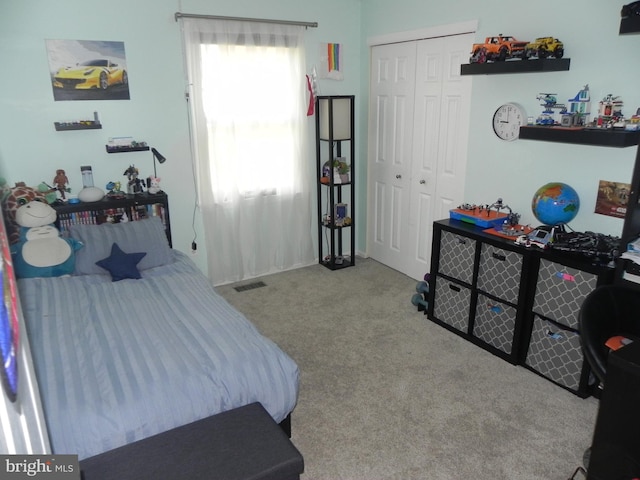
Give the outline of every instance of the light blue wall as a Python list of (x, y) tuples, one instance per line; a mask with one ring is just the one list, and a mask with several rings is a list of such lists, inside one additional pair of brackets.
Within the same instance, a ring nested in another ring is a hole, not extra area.
[[(357, 245), (360, 252), (366, 250), (366, 139), (369, 54), (367, 39), (377, 36), (478, 19), (477, 39), (503, 32), (526, 40), (549, 34), (563, 39), (572, 68), (567, 72), (474, 77), (465, 202), (490, 203), (500, 196), (523, 216), (523, 221), (535, 223), (529, 204), (535, 189), (549, 181), (564, 181), (577, 188), (583, 204), (572, 228), (619, 234), (623, 221), (593, 213), (598, 180), (629, 182), (636, 150), (580, 146), (520, 140), (512, 143), (499, 142), (492, 133), (490, 119), (497, 106), (510, 100), (523, 104), (532, 116), (542, 111), (534, 97), (540, 92), (556, 92), (561, 100), (567, 99), (588, 82), (595, 102), (609, 93), (623, 97), (626, 115), (640, 106), (640, 92), (634, 84), (639, 72), (637, 49), (640, 36), (618, 36), (619, 12), (625, 1), (582, 0), (523, 2), (476, 1), (438, 2), (431, 0), (326, 0), (320, 3), (309, 0), (151, 0), (92, 2), (81, 0), (0, 0), (0, 173), (11, 182), (24, 181), (30, 185), (52, 181), (56, 168), (66, 169), (75, 193), (81, 188), (79, 165), (92, 164), (97, 185), (120, 179), (125, 168), (134, 162), (145, 176), (153, 170), (149, 152), (106, 155), (104, 145), (110, 136), (131, 136), (157, 147), (169, 160), (158, 168), (164, 190), (169, 193), (175, 247), (189, 252), (193, 233), (194, 188), (190, 161), (179, 24), (174, 21), (174, 12), (317, 21), (320, 28), (307, 30), (307, 71), (318, 63), (321, 43), (335, 42), (344, 44), (345, 81), (319, 80), (320, 94), (355, 94), (357, 111), (358, 211)], [(54, 102), (47, 75), (48, 69), (45, 39), (124, 40), (130, 76), (131, 101)], [(103, 124), (103, 130), (56, 132), (52, 122), (90, 118), (97, 110)], [(205, 271), (205, 252), (201, 247), (194, 259)], [(200, 213), (196, 212), (195, 229), (203, 246)], [(313, 139), (313, 122), (309, 118), (309, 133)], [(262, 93), (257, 75), (255, 93)], [(315, 155), (310, 147), (309, 162)]]
[[(317, 21), (320, 27), (307, 29), (307, 72), (318, 62), (321, 43), (334, 42), (344, 44), (345, 81), (319, 80), (320, 94), (357, 94), (360, 83), (360, 0), (327, 0), (320, 2), (305, 0), (280, 0), (276, 2), (237, 0), (111, 0), (107, 2), (88, 2), (81, 0), (0, 0), (0, 147), (0, 174), (12, 184), (21, 180), (34, 187), (42, 181), (52, 182), (57, 168), (66, 169), (74, 194), (82, 187), (79, 166), (92, 165), (95, 184), (102, 187), (110, 180), (124, 180), (123, 171), (133, 162), (145, 177), (154, 170), (150, 152), (107, 154), (104, 147), (111, 136), (130, 136), (156, 147), (168, 160), (157, 168), (163, 189), (169, 194), (174, 246), (188, 253), (194, 234), (192, 225), (195, 197), (189, 150), (180, 28), (174, 17), (175, 12), (307, 21)], [(45, 39), (107, 40), (124, 41), (130, 78), (131, 101), (92, 101), (54, 102), (48, 75), (48, 64)], [(103, 126), (101, 130), (55, 132), (53, 122), (92, 118), (94, 110), (98, 112)], [(205, 272), (206, 263), (200, 213), (196, 212), (195, 225), (200, 247), (194, 259)], [(270, 95), (260, 89), (260, 72), (256, 72), (255, 90), (246, 95)], [(309, 146), (309, 161), (314, 163), (314, 148)], [(313, 135), (313, 119), (309, 118), (309, 134)]]
[[(366, 39), (394, 32), (401, 32), (478, 19), (477, 41), (501, 33), (525, 40), (550, 35), (558, 37), (565, 43), (566, 57), (571, 58), (571, 67), (569, 72), (474, 76), (465, 201), (472, 203), (492, 203), (498, 196), (521, 214), (525, 223), (538, 224), (530, 210), (531, 198), (538, 187), (550, 181), (561, 181), (571, 184), (581, 196), (581, 210), (571, 226), (577, 230), (591, 230), (617, 235), (621, 234), (622, 220), (593, 213), (599, 179), (630, 183), (636, 148), (609, 148), (520, 140), (510, 143), (497, 140), (492, 131), (490, 120), (494, 112), (501, 103), (515, 101), (524, 106), (529, 115), (537, 116), (542, 110), (535, 98), (541, 92), (556, 92), (561, 102), (573, 97), (583, 85), (589, 84), (592, 95), (592, 112), (597, 110), (597, 102), (610, 93), (621, 96), (625, 103), (624, 113), (631, 116), (640, 105), (640, 93), (636, 80), (640, 72), (638, 57), (640, 35), (619, 36), (620, 9), (626, 1), (575, 0), (559, 1), (544, 0), (535, 2), (517, 0), (506, 3), (498, 0), (444, 2), (412, 0), (365, 0), (363, 10), (363, 58), (368, 58)], [(363, 98), (368, 92), (368, 79), (363, 77), (361, 90)], [(362, 64), (364, 73), (369, 66)]]

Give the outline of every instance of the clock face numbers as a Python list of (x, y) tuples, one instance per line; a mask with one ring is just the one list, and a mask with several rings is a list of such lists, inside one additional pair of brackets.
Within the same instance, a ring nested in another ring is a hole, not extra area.
[(521, 126), (526, 124), (526, 114), (523, 108), (518, 105), (509, 103), (499, 107), (494, 114), (493, 119), (493, 128), (495, 133), (501, 140), (512, 141), (517, 139), (519, 135), (519, 130)]

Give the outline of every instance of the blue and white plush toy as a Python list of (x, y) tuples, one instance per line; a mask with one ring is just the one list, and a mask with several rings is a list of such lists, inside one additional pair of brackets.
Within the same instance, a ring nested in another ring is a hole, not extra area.
[(15, 215), (15, 221), (20, 227), (20, 238), (18, 242), (11, 246), (11, 250), (14, 268), (18, 278), (53, 277), (72, 274), (75, 267), (75, 251), (82, 247), (82, 243), (72, 239), (62, 238), (53, 224), (56, 219), (56, 212), (52, 207), (42, 201), (31, 201), (19, 207)]

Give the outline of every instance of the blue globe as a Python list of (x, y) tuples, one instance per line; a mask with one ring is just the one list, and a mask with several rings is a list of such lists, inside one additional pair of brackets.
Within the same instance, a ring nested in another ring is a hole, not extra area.
[(533, 197), (531, 206), (534, 215), (543, 225), (554, 226), (566, 224), (573, 220), (579, 211), (580, 201), (577, 192), (570, 186), (564, 183), (557, 182), (553, 182), (542, 186), (538, 189)]

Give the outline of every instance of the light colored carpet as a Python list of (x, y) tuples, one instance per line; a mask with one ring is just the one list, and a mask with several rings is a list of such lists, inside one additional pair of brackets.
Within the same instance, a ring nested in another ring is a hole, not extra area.
[(333, 272), (319, 265), (259, 278), (267, 286), (237, 293), (230, 284), (216, 289), (297, 362), (301, 370), (301, 386), (298, 404), (292, 417), (293, 441), (305, 458), (305, 479), (382, 479), (435, 479), (514, 480), (567, 479), (582, 462), (583, 451), (589, 446), (598, 406), (597, 399), (581, 399), (524, 368), (514, 366), (432, 323), (410, 303), (417, 282), (370, 259), (357, 259), (355, 267)]

